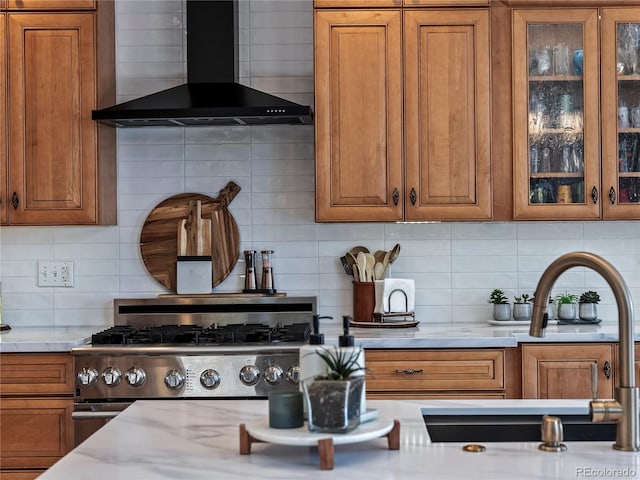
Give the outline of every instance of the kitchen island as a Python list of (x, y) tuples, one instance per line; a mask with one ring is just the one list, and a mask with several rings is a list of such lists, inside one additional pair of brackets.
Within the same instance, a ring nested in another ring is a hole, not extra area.
[(263, 400), (149, 400), (136, 402), (43, 474), (40, 480), (209, 480), (213, 478), (289, 479), (346, 478), (351, 480), (366, 479), (506, 479), (631, 478), (640, 477), (640, 453), (622, 452), (611, 449), (611, 442), (565, 442), (569, 449), (561, 454), (539, 451), (535, 442), (507, 443), (485, 443), (486, 451), (479, 454), (462, 451), (463, 443), (432, 443), (423, 422), (420, 408), (436, 405), (487, 407), (496, 406), (547, 406), (551, 409), (568, 404), (588, 411), (588, 400), (559, 401), (541, 400), (464, 401), (390, 400), (368, 401), (367, 407), (379, 410), (379, 419), (398, 419), (400, 423), (400, 450), (388, 450), (386, 437), (378, 438), (361, 443), (335, 446), (335, 465), (333, 470), (319, 470), (318, 448), (254, 443), (250, 455), (239, 455), (239, 425), (265, 417), (268, 413), (268, 402)]

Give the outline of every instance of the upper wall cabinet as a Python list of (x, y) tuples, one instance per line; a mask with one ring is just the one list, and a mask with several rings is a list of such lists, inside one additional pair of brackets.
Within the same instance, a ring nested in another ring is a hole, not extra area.
[(315, 10), (315, 29), (316, 221), (478, 220), (491, 218), (489, 74), (489, 9), (408, 9), (345, 10)]
[(602, 125), (602, 177), (603, 195), (602, 212), (604, 218), (625, 219), (640, 219), (640, 8), (630, 9), (602, 9), (601, 97)]
[(640, 218), (640, 108), (635, 109), (637, 120), (634, 125), (634, 107), (640, 107), (640, 61), (637, 56), (640, 45), (640, 9), (549, 8), (545, 9), (517, 9), (513, 10), (514, 129), (514, 219), (627, 219)]
[[(7, 122), (3, 120), (7, 119), (6, 111), (7, 101), (6, 74), (6, 25), (6, 14), (0, 10), (0, 105), (0, 134), (0, 174), (5, 175), (7, 171)], [(5, 183), (0, 183), (0, 225), (6, 222), (6, 212), (7, 204), (6, 200)]]
[[(7, 130), (2, 135), (7, 144), (2, 165), (5, 182), (0, 185), (3, 224), (18, 225), (113, 224), (116, 220), (116, 169), (114, 129), (99, 125), (91, 119), (91, 110), (98, 107), (102, 101), (113, 101), (114, 85), (113, 3), (109, 1), (68, 0), (48, 2), (33, 0), (9, 0), (3, 24), (7, 31), (7, 42), (2, 59), (2, 68), (7, 70), (8, 86), (1, 91), (6, 94), (7, 112), (3, 113)], [(77, 10), (62, 10), (65, 6)], [(104, 45), (99, 49), (98, 40)], [(41, 11), (48, 7), (53, 11)]]

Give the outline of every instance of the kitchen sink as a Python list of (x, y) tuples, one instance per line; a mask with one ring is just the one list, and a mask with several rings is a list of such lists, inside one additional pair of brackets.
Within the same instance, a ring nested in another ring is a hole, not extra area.
[[(515, 410), (506, 409), (501, 412), (494, 409), (490, 411), (465, 412), (457, 409), (447, 412), (440, 409), (431, 412), (428, 408), (422, 408), (422, 414), (430, 437), (433, 442), (540, 442), (542, 417), (546, 413), (525, 413)], [(563, 425), (564, 441), (615, 441), (616, 431), (616, 424), (612, 422), (596, 423), (591, 422), (589, 414), (585, 413), (557, 413), (549, 412), (548, 414), (559, 417)]]

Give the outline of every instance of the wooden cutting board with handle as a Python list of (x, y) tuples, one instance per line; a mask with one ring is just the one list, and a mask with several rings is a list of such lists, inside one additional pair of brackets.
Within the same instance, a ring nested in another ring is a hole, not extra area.
[(156, 206), (147, 217), (141, 230), (140, 243), (142, 259), (150, 274), (160, 283), (173, 292), (176, 292), (176, 267), (179, 248), (188, 255), (212, 255), (212, 287), (217, 286), (229, 275), (238, 260), (240, 239), (237, 224), (227, 207), (239, 192), (241, 188), (232, 180), (221, 190), (215, 199), (206, 195), (194, 193), (179, 194), (166, 199)]

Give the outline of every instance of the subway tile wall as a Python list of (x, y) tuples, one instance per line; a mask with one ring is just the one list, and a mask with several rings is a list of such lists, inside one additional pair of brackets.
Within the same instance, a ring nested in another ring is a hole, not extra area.
[[(637, 309), (640, 295), (640, 222), (545, 222), (392, 224), (315, 224), (314, 219), (314, 139), (312, 126), (263, 126), (250, 127), (118, 129), (118, 226), (106, 227), (3, 227), (0, 231), (0, 275), (3, 291), (2, 320), (13, 325), (111, 325), (114, 297), (144, 297), (167, 293), (146, 271), (140, 255), (138, 235), (148, 213), (163, 199), (182, 192), (200, 192), (214, 197), (232, 179), (243, 189), (229, 207), (240, 229), (241, 249), (273, 249), (277, 289), (292, 295), (318, 295), (320, 312), (338, 321), (343, 314), (352, 314), (352, 286), (338, 259), (354, 245), (366, 245), (370, 250), (387, 249), (400, 242), (401, 254), (390, 270), (393, 277), (416, 279), (416, 319), (429, 323), (486, 322), (492, 313), (487, 301), (491, 288), (503, 288), (509, 297), (533, 291), (544, 268), (560, 254), (582, 249), (602, 255), (619, 269), (630, 287)], [(301, 103), (313, 103), (312, 0), (240, 0), (240, 82)], [(186, 77), (183, 0), (116, 0), (117, 82), (118, 102), (182, 83)], [(583, 269), (572, 269), (559, 279), (553, 293), (597, 289), (603, 298), (599, 311), (604, 321), (615, 321), (616, 311), (611, 290), (596, 273)], [(37, 287), (37, 262), (44, 260), (73, 260), (76, 280), (73, 287)], [(244, 265), (241, 260), (215, 292), (232, 292), (242, 290)]]

